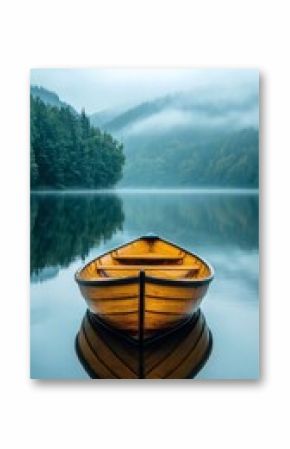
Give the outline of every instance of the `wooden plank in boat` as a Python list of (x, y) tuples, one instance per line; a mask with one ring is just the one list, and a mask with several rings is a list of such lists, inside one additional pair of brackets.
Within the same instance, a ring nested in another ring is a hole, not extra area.
[(118, 312), (116, 313), (133, 312), (138, 312), (139, 305), (139, 298), (136, 296), (135, 298), (123, 299), (112, 298), (110, 299), (96, 299), (94, 302), (95, 309), (101, 314), (111, 313)]
[(165, 298), (161, 299), (159, 298), (149, 297), (146, 295), (145, 305), (147, 310), (154, 312), (158, 311), (162, 311), (168, 313), (190, 313), (192, 310), (195, 301), (191, 298), (187, 298), (183, 299), (183, 298), (177, 299)]
[(126, 270), (124, 271), (137, 270), (148, 270), (169, 271), (197, 271), (199, 270), (199, 266), (195, 265), (173, 266), (175, 265), (160, 265), (156, 266), (148, 265), (100, 265), (96, 266), (97, 271), (98, 270), (108, 270), (119, 271)]
[(85, 296), (90, 300), (109, 299), (117, 298), (119, 299), (124, 298), (128, 299), (130, 298), (139, 297), (139, 283), (136, 282), (135, 284), (121, 285), (111, 285), (105, 286), (107, 285), (89, 286), (81, 286), (81, 290)]
[[(145, 303), (146, 311), (154, 313), (177, 314), (190, 314), (195, 304), (195, 299), (182, 298), (178, 299), (163, 298), (163, 299), (145, 296)], [(94, 302), (94, 308), (97, 313), (102, 314), (111, 314), (115, 313), (117, 314), (138, 312), (139, 308), (139, 297), (127, 299), (119, 299), (115, 298), (109, 299), (96, 299)]]
[[(147, 332), (165, 329), (174, 325), (180, 322), (185, 319), (186, 315), (185, 313), (180, 314), (176, 313), (168, 314), (166, 312), (156, 313), (148, 311), (145, 311), (145, 315), (144, 319), (145, 323), (144, 327), (146, 332)], [(133, 312), (129, 313), (123, 312), (125, 313), (102, 314), (98, 314), (102, 319), (112, 326), (124, 330), (137, 332), (138, 328), (138, 324), (139, 312)]]
[(157, 298), (159, 297), (164, 299), (166, 298), (170, 299), (171, 298), (179, 299), (177, 298), (187, 299), (185, 298), (192, 299), (193, 297), (193, 292), (196, 288), (195, 287), (171, 286), (146, 283), (146, 295), (148, 295)]
[(185, 255), (180, 255), (160, 254), (155, 254), (151, 253), (143, 254), (127, 254), (129, 255), (123, 254), (118, 255), (113, 253), (112, 254), (112, 258), (120, 261), (127, 260), (156, 260), (161, 261), (165, 260), (172, 261), (179, 261), (183, 259)]

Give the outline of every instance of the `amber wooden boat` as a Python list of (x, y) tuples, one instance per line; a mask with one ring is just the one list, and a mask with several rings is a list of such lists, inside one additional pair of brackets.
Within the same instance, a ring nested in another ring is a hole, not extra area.
[(199, 372), (206, 362), (210, 354), (212, 346), (212, 336), (203, 315), (199, 309), (186, 323), (165, 336), (147, 340), (143, 348), (136, 342), (121, 335), (115, 330), (107, 326), (97, 317), (88, 311), (84, 318), (76, 339), (76, 351), (80, 361), (91, 378), (116, 379), (136, 379), (140, 378), (147, 379), (175, 379), (192, 378)]
[(129, 333), (132, 337), (140, 337), (140, 328), (142, 328), (143, 338), (147, 338), (158, 332), (173, 328), (192, 316), (199, 306), (213, 278), (213, 270), (211, 266), (198, 256), (170, 242), (153, 235), (148, 235), (132, 241), (100, 256), (89, 263), (75, 274), (75, 278), (91, 312), (96, 314), (109, 325)]

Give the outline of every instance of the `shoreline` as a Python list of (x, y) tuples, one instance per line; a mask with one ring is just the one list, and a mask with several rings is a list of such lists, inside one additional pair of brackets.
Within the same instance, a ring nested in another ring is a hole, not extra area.
[(247, 195), (259, 195), (259, 188), (225, 188), (213, 187), (211, 188), (122, 188), (100, 189), (62, 189), (64, 190), (55, 189), (31, 190), (29, 194), (36, 195), (45, 195), (49, 194), (58, 195), (87, 195), (110, 194), (180, 194), (219, 194), (236, 195), (240, 194)]

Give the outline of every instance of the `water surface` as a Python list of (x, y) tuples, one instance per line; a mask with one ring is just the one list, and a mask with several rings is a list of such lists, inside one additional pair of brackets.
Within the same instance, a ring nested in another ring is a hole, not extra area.
[(259, 312), (258, 289), (258, 196), (256, 191), (201, 191), (188, 189), (184, 191), (140, 191), (103, 192), (37, 193), (31, 195), (31, 377), (47, 379), (82, 379), (89, 378), (77, 359), (74, 348), (74, 341), (86, 308), (73, 277), (75, 272), (81, 265), (105, 251), (148, 232), (153, 232), (199, 254), (215, 267), (215, 278), (202, 304), (202, 309), (213, 336), (213, 349), (209, 360), (196, 377), (198, 379), (256, 379), (259, 375)]

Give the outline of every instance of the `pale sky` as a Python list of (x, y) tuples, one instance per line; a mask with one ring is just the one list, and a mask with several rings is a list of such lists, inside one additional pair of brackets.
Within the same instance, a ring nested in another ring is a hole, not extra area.
[(177, 92), (206, 88), (220, 90), (236, 93), (240, 90), (246, 89), (258, 93), (259, 75), (258, 70), (238, 69), (121, 69), (106, 68), (99, 69), (64, 69), (31, 69), (31, 84), (42, 86), (57, 93), (62, 101), (69, 103), (79, 112), (83, 107), (89, 114), (103, 110), (118, 108), (122, 109), (132, 107), (139, 103), (169, 94)]

